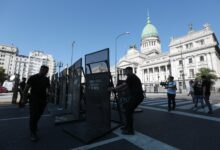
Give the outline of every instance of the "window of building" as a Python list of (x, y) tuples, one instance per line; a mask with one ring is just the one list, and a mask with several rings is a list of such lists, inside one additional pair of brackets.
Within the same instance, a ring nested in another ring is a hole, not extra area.
[(175, 47), (177, 48), (175, 49), (182, 50), (183, 47), (182, 46), (178, 46), (179, 47)]
[(200, 56), (200, 61), (204, 61), (204, 56)]
[(182, 65), (183, 61), (182, 63), (182, 60), (179, 60), (179, 65)]
[(189, 64), (193, 63), (193, 62), (192, 58), (189, 58)]
[(206, 44), (205, 43), (204, 40), (201, 40), (200, 43), (202, 45)]
[(195, 73), (194, 75), (194, 69), (189, 69), (189, 75), (190, 77), (194, 77)]
[(190, 44), (186, 44), (186, 49), (192, 48), (193, 47), (193, 43), (188, 43)]
[(179, 77), (182, 78), (183, 76), (183, 70), (180, 70), (179, 73)]
[(200, 40), (195, 42), (198, 43), (200, 45), (204, 45), (205, 44), (204, 39)]
[(154, 72), (159, 72), (159, 69), (158, 68), (154, 68)]

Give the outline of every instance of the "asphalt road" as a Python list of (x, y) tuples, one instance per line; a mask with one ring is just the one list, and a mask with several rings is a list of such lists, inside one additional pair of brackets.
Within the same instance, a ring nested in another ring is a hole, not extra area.
[[(0, 150), (16, 150), (20, 149), (25, 150), (46, 150), (50, 149), (57, 150), (65, 150), (69, 149), (78, 150), (84, 150), (88, 149), (95, 150), (119, 150), (123, 149), (134, 150), (144, 149), (153, 150), (172, 150), (176, 149), (187, 150), (219, 150), (220, 144), (219, 140), (220, 138), (220, 119), (219, 100), (211, 101), (214, 109), (214, 115), (207, 115), (207, 107), (205, 110), (199, 109), (195, 111), (191, 109), (193, 105), (189, 97), (185, 96), (185, 98), (177, 95), (177, 110), (169, 112), (167, 110), (167, 103), (166, 96), (156, 95), (150, 95), (139, 107), (144, 111), (134, 114), (134, 119), (135, 135), (122, 135), (120, 129), (117, 129), (90, 144), (86, 144), (71, 136), (65, 133), (63, 130), (67, 125), (70, 126), (75, 123), (72, 123), (54, 126), (54, 117), (46, 110), (39, 123), (39, 134), (40, 140), (37, 142), (31, 142), (29, 139), (29, 132), (28, 121), (29, 117), (28, 112), (28, 105), (24, 108), (20, 109), (15, 105), (11, 104), (0, 104)], [(113, 118), (118, 113), (113, 113)], [(0, 100), (4, 99), (0, 95)]]

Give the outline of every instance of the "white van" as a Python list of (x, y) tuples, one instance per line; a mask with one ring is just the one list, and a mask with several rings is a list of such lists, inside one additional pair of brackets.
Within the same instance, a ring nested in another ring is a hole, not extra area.
[(13, 90), (14, 82), (12, 81), (5, 80), (2, 86), (6, 88), (9, 92)]

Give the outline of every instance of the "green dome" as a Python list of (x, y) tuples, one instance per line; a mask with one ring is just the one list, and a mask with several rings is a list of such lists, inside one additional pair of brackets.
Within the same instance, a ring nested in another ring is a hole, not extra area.
[(142, 38), (147, 37), (158, 36), (158, 33), (156, 27), (153, 25), (152, 24), (149, 17), (148, 16), (147, 24), (144, 28), (142, 34)]

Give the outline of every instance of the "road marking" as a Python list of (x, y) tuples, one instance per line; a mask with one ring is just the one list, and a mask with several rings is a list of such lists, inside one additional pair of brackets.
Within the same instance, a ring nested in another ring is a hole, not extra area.
[(16, 109), (14, 108), (19, 109), (21, 109), (17, 107), (19, 106), (0, 106), (0, 110), (3, 109)]
[(159, 105), (167, 105), (167, 102), (163, 101), (165, 102), (158, 102), (147, 104), (147, 105), (151, 106), (156, 105), (154, 106)]
[[(164, 102), (165, 100), (166, 99), (161, 99), (163, 100), (145, 100), (141, 103), (148, 103), (148, 104), (160, 102)], [(166, 100), (166, 101), (167, 101), (168, 100)]]
[(71, 149), (72, 150), (86, 150), (100, 146), (111, 143), (116, 141), (123, 140), (123, 139), (126, 140), (131, 143), (144, 150), (178, 150), (178, 149), (160, 141), (143, 134), (139, 132), (135, 131), (135, 135), (125, 135), (121, 134), (121, 130), (119, 129), (118, 129), (113, 132), (117, 135), (119, 136), (114, 138), (113, 138), (99, 142), (88, 145), (83, 146)]
[(178, 103), (176, 107), (176, 108), (181, 109), (190, 109), (194, 107), (194, 104), (190, 103), (192, 104), (182, 105), (184, 106), (178, 106)]
[[(177, 102), (176, 100), (176, 104), (178, 105), (189, 104), (193, 103), (191, 101), (187, 101)], [(168, 102), (165, 104), (163, 104), (159, 106), (165, 107), (166, 106), (167, 107), (168, 106)]]
[(135, 135), (125, 135), (121, 134), (121, 133), (120, 129), (118, 129), (113, 132), (118, 135), (118, 136), (123, 138), (124, 139), (125, 139), (138, 147), (145, 150), (178, 150), (178, 149), (167, 144), (155, 139), (143, 134), (139, 132), (135, 131)]
[(158, 108), (146, 106), (140, 106), (138, 107), (152, 110), (165, 112), (173, 114), (177, 114), (179, 115), (191, 117), (196, 118), (207, 120), (218, 122), (220, 122), (220, 118), (213, 117), (201, 115), (188, 113), (186, 112), (174, 111), (168, 112), (167, 109)]
[(72, 150), (86, 150), (100, 146), (106, 144), (117, 141), (122, 139), (122, 137), (117, 137), (113, 138), (99, 142), (88, 145), (86, 145), (84, 146), (71, 149)]
[[(24, 117), (10, 118), (0, 119), (0, 121), (7, 121), (16, 120), (25, 119), (29, 119), (29, 116), (24, 116)], [(48, 114), (46, 115), (42, 115), (42, 117), (47, 117), (52, 116)]]

